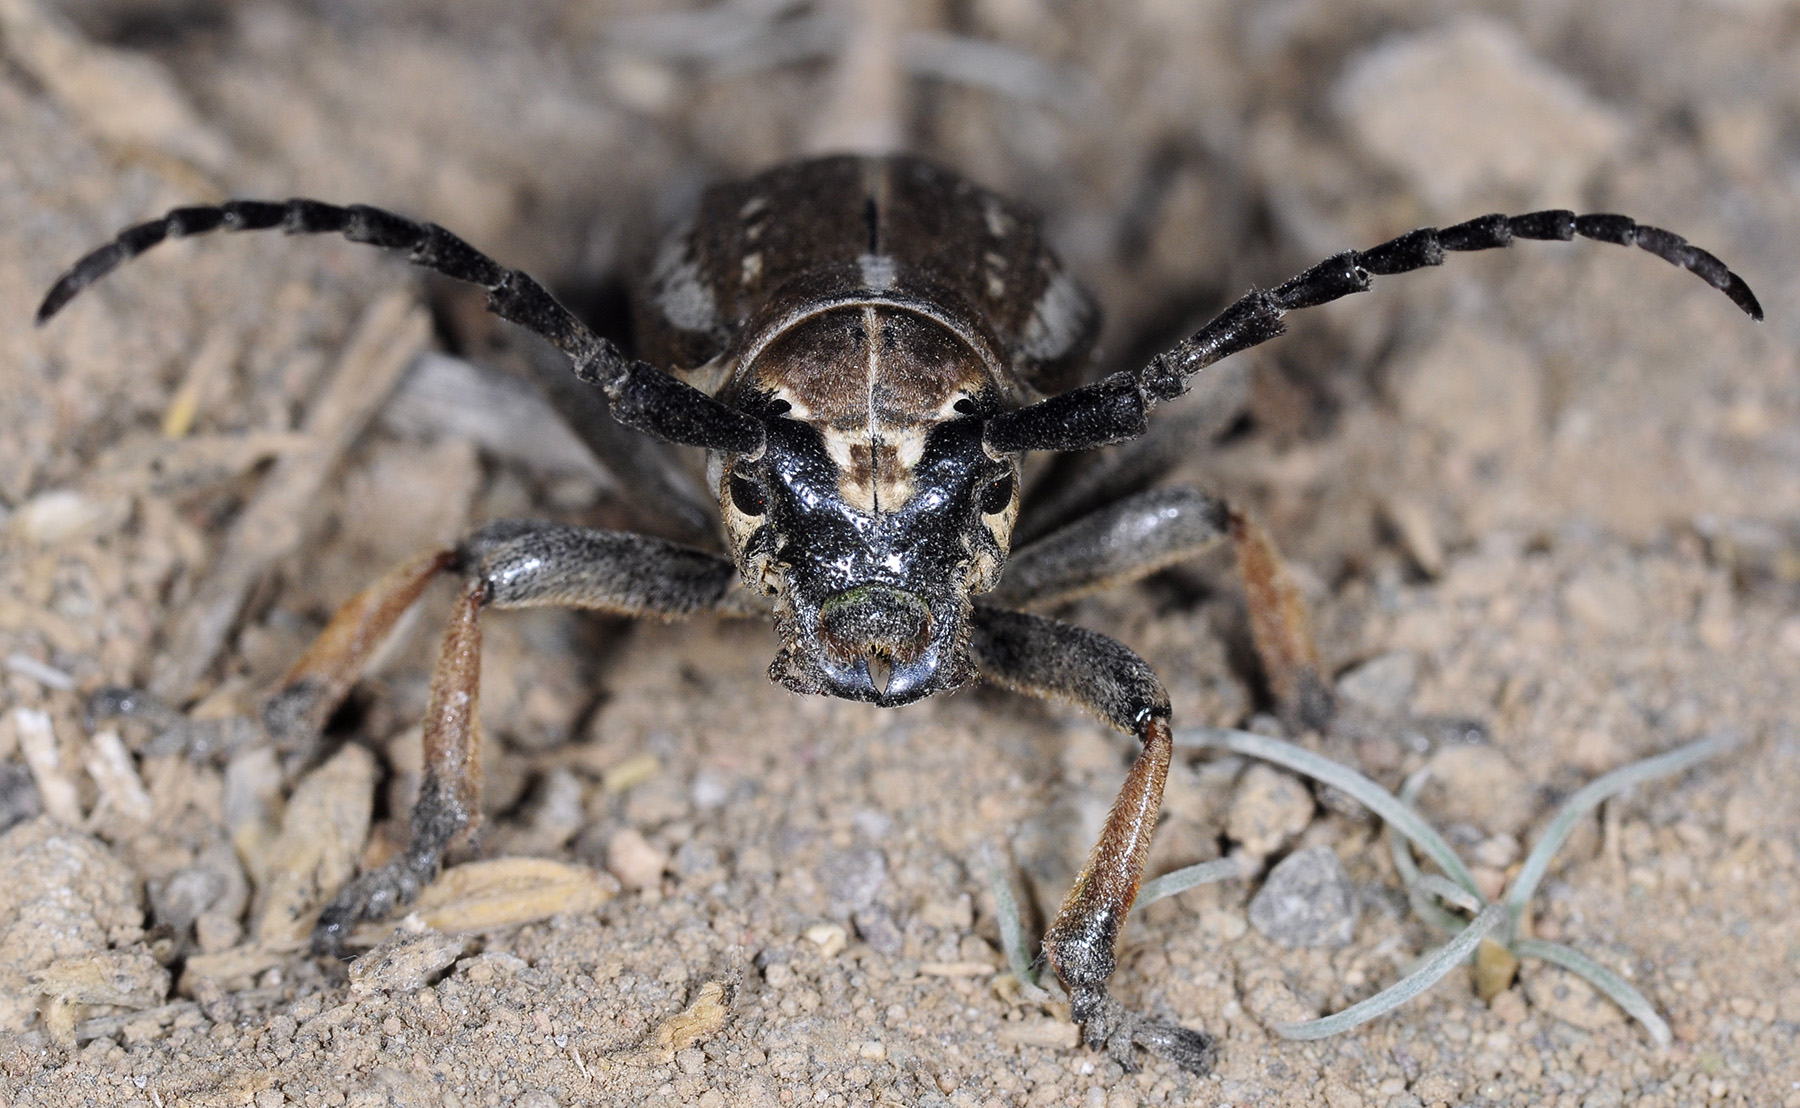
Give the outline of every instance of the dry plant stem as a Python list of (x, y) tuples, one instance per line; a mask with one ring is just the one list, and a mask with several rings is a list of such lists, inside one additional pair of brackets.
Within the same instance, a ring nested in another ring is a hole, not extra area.
[(1425, 991), (1471, 955), (1482, 939), (1504, 921), (1504, 909), (1500, 904), (1488, 905), (1458, 936), (1430, 956), (1405, 978), (1379, 993), (1328, 1017), (1276, 1025), (1275, 1030), (1284, 1038), (1301, 1040), (1322, 1039), (1353, 1028), (1389, 1012)]
[(55, 96), (86, 129), (121, 152), (166, 163), (162, 168), (210, 192), (215, 186), (211, 178), (231, 164), (230, 146), (220, 132), (208, 125), (190, 103), (168, 71), (146, 54), (92, 43), (60, 13), (61, 5), (30, 0), (0, 0), (0, 39), (5, 41), (7, 60), (25, 70)]
[(396, 293), (383, 298), (366, 310), (322, 394), (308, 414), (304, 427), (310, 446), (280, 457), (257, 493), (228, 533), (221, 551), (189, 606), (182, 611), (157, 655), (149, 688), (160, 698), (178, 704), (185, 700), (218, 654), (249, 593), (273, 562), (298, 548), (313, 518), (309, 508), (341, 455), (351, 445), (429, 338), (429, 317), (407, 294)]
[(39, 709), (16, 707), (10, 714), (21, 752), (34, 779), (46, 813), (59, 822), (71, 827), (81, 826), (83, 815), (76, 782), (65, 766), (50, 716)]

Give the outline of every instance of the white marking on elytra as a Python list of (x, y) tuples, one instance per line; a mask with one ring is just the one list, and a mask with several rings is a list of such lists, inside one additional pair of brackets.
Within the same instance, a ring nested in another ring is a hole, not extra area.
[(990, 251), (983, 256), (986, 267), (986, 286), (989, 297), (995, 300), (1000, 300), (1004, 298), (1006, 287), (1004, 276), (1006, 265), (1005, 259), (997, 253)]
[(887, 292), (894, 286), (896, 275), (896, 265), (893, 258), (885, 255), (863, 254), (858, 259), (862, 281), (865, 287), (876, 292)]
[(1076, 282), (1061, 270), (1054, 272), (1026, 322), (1021, 339), (1022, 352), (1032, 359), (1051, 360), (1067, 352), (1079, 337), (1087, 322), (1090, 306)]
[(761, 252), (746, 254), (741, 261), (741, 283), (747, 287), (754, 285), (761, 275), (763, 264)]
[(684, 228), (664, 240), (653, 263), (651, 275), (655, 303), (669, 323), (684, 331), (708, 331), (717, 328), (720, 322), (717, 306), (711, 291), (703, 281), (698, 266), (689, 255), (687, 247), (688, 231)]
[(1012, 221), (996, 198), (989, 196), (984, 200), (984, 221), (989, 234), (996, 239), (1005, 238), (1011, 228)]

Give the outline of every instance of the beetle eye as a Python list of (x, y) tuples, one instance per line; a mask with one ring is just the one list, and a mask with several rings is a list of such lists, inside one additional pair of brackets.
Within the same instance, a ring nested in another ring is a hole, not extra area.
[(969, 398), (965, 397), (960, 399), (954, 404), (953, 409), (960, 414), (969, 415), (978, 414), (978, 406)]
[(1014, 482), (1013, 475), (1009, 472), (985, 488), (982, 497), (980, 508), (984, 514), (996, 514), (1002, 512), (1010, 504), (1013, 494)]
[(734, 473), (729, 479), (729, 491), (732, 502), (739, 511), (747, 516), (761, 516), (765, 510), (762, 490), (754, 481)]

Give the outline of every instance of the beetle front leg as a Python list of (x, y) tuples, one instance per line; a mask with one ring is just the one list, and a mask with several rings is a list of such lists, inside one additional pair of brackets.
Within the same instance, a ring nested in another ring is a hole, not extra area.
[(460, 599), (448, 625), (432, 678), (423, 729), (424, 775), (412, 813), (409, 839), (404, 850), (386, 865), (359, 876), (339, 890), (322, 913), (311, 938), (315, 954), (339, 955), (351, 928), (360, 920), (385, 918), (396, 908), (411, 902), (439, 872), (449, 846), (473, 827), (479, 815), (481, 734), (479, 721), (480, 635), (479, 614), (486, 601), (486, 584), (477, 579)]
[(548, 523), (507, 521), (486, 526), (459, 546), (449, 562), (469, 583), (450, 620), (434, 671), (424, 727), (424, 778), (412, 813), (409, 843), (395, 860), (346, 884), (324, 910), (312, 937), (315, 952), (337, 954), (357, 921), (383, 918), (412, 900), (440, 872), (447, 849), (473, 828), (479, 817), (481, 729), (479, 724), (480, 614), (483, 608), (570, 607), (673, 619), (703, 611), (737, 612), (737, 568), (723, 557), (649, 537)]
[(1084, 1042), (1104, 1051), (1128, 1071), (1137, 1069), (1133, 1044), (1156, 1051), (1193, 1073), (1209, 1072), (1218, 1052), (1212, 1036), (1134, 1013), (1110, 995), (1105, 986), (1115, 970), (1118, 937), (1136, 897), (1156, 825), (1172, 751), (1169, 698), (1148, 665), (1121, 644), (1095, 632), (1034, 615), (978, 606), (973, 614), (970, 647), (985, 679), (1034, 696), (1071, 699), (1089, 708), (1115, 728), (1138, 737), (1143, 746), (1111, 810), (1097, 842), (1043, 941), (1044, 955), (1071, 997), (1071, 1016), (1082, 1025)]
[[(1083, 1026), (1084, 1041), (1091, 1047), (1104, 1049), (1128, 1069), (1134, 1068), (1130, 1048), (1148, 1022), (1128, 1010), (1104, 988), (1115, 969), (1118, 937), (1138, 891), (1158, 817), (1173, 745), (1167, 717), (1147, 716), (1139, 735), (1143, 746), (1111, 809), (1099, 838), (1043, 940), (1044, 955), (1070, 995), (1072, 1017)], [(1210, 1069), (1213, 1046), (1209, 1038), (1199, 1036), (1178, 1046), (1192, 1047), (1193, 1059), (1170, 1052), (1186, 1068)]]

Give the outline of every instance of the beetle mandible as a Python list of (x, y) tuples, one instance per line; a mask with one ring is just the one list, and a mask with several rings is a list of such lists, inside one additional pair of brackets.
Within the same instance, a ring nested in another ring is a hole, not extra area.
[[(1018, 608), (1141, 577), (1230, 537), (1237, 547), (1256, 637), (1277, 692), (1317, 717), (1329, 700), (1305, 647), (1277, 641), (1304, 637), (1271, 547), (1252, 524), (1218, 498), (1180, 487), (1121, 495), (1103, 479), (1079, 496), (1060, 496), (1013, 553), (1025, 454), (1083, 450), (1144, 438), (1152, 408), (1187, 392), (1202, 369), (1283, 333), (1283, 314), (1368, 289), (1372, 278), (1439, 265), (1447, 253), (1504, 247), (1514, 239), (1588, 239), (1640, 247), (1703, 278), (1756, 320), (1762, 311), (1747, 285), (1715, 257), (1678, 236), (1619, 215), (1547, 211), (1416, 230), (1366, 251), (1344, 251), (1270, 290), (1252, 289), (1189, 338), (1141, 367), (1082, 384), (1100, 314), (1047, 247), (1037, 218), (1012, 202), (920, 158), (839, 156), (789, 164), (707, 190), (692, 221), (666, 239), (639, 291), (640, 361), (595, 334), (527, 274), (505, 268), (443, 228), (372, 208), (299, 199), (183, 208), (129, 229), (76, 263), (51, 287), (36, 316), (42, 324), (89, 284), (163, 240), (217, 230), (328, 233), (406, 253), (409, 262), (487, 289), (489, 310), (551, 341), (624, 430), (704, 450), (726, 555), (653, 537), (540, 522), (501, 521), (402, 564), (348, 602), (260, 708), (261, 726), (277, 743), (315, 737), (381, 640), (434, 576), (453, 573), (465, 581), (433, 674), (424, 732), (426, 768), (405, 851), (347, 884), (322, 913), (314, 949), (335, 953), (356, 921), (383, 917), (415, 897), (477, 817), (479, 614), (484, 609), (555, 605), (666, 617), (768, 608), (782, 644), (769, 676), (789, 689), (896, 707), (982, 679), (1031, 695), (1072, 699), (1142, 745), (1095, 846), (1042, 943), (1087, 1042), (1132, 1070), (1136, 1043), (1203, 1073), (1217, 1054), (1211, 1035), (1133, 1014), (1107, 993), (1118, 937), (1141, 880), (1171, 755), (1170, 701), (1150, 667), (1116, 640)], [(115, 691), (113, 706), (142, 703)]]

